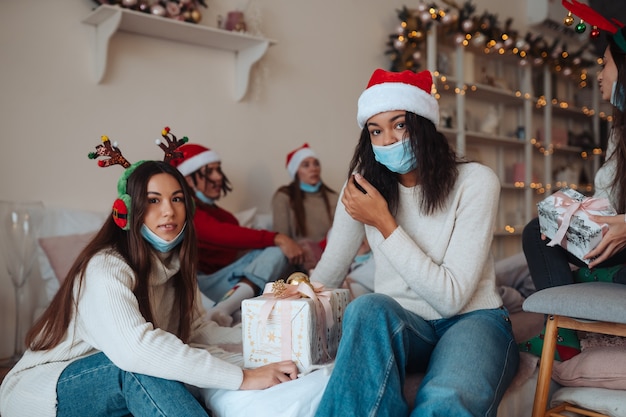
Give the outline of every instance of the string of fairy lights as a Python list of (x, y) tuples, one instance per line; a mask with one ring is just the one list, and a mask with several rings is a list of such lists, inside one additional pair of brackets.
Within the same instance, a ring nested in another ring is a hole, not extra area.
[[(550, 40), (539, 34), (529, 32), (522, 34), (512, 28), (513, 19), (509, 18), (502, 25), (498, 20), (498, 16), (487, 11), (477, 15), (476, 9), (471, 0), (459, 5), (453, 0), (442, 0), (446, 7), (441, 7), (434, 3), (428, 4), (421, 0), (413, 10), (405, 7), (396, 11), (400, 23), (393, 34), (389, 34), (386, 53), (391, 61), (390, 70), (395, 71), (409, 70), (416, 71), (420, 70), (428, 32), (435, 25), (440, 39), (477, 50), (481, 50), (486, 54), (511, 55), (519, 57), (519, 65), (547, 66), (552, 71), (567, 76), (579, 77), (583, 87), (587, 80), (580, 77), (586, 74), (586, 69), (596, 64), (596, 60), (588, 59), (584, 55), (590, 45), (584, 45), (575, 51), (568, 50), (567, 41), (578, 41), (579, 35), (586, 30), (586, 24), (581, 20), (572, 31), (574, 19), (570, 12), (565, 18), (561, 32), (564, 36)], [(593, 38), (599, 36), (599, 30), (594, 26), (589, 34)]]
[[(400, 22), (393, 33), (389, 35), (385, 54), (390, 57), (390, 71), (410, 70), (416, 72), (421, 70), (428, 34), (434, 28), (437, 32), (438, 42), (469, 48), (475, 53), (517, 57), (519, 65), (545, 68), (561, 77), (570, 77), (580, 89), (588, 86), (589, 68), (601, 64), (601, 60), (585, 58), (586, 53), (592, 46), (588, 43), (573, 51), (569, 51), (567, 43), (576, 37), (579, 44), (580, 35), (587, 31), (587, 25), (581, 20), (576, 24), (571, 12), (564, 11), (563, 26), (556, 29), (564, 36), (552, 40), (545, 38), (540, 34), (529, 32), (522, 34), (512, 29), (513, 19), (509, 18), (502, 25), (498, 20), (497, 16), (486, 11), (479, 15), (471, 0), (466, 1), (460, 5), (453, 0), (441, 0), (445, 7), (441, 7), (434, 3), (427, 3), (422, 0), (412, 9), (404, 7), (396, 12)], [(549, 102), (543, 95), (536, 98), (520, 91), (514, 91), (513, 96), (533, 101), (537, 110), (549, 105), (554, 108), (580, 110), (583, 115), (591, 117), (595, 115), (596, 110), (584, 106), (578, 109), (566, 101), (554, 98)], [(530, 188), (540, 195), (566, 186), (585, 192), (591, 191), (592, 185), (558, 181), (547, 185), (533, 180), (528, 185), (521, 181), (512, 183), (515, 188)], [(447, 83), (446, 75), (436, 71), (432, 74), (438, 79), (439, 85), (449, 93), (460, 94), (481, 89), (480, 85), (465, 85), (461, 87)], [(545, 144), (533, 136), (529, 141), (538, 154), (548, 157), (560, 148), (552, 144)], [(585, 149), (568, 148), (572, 153), (576, 152), (583, 161), (603, 156), (603, 150), (596, 146)], [(592, 26), (588, 36), (593, 40), (601, 34), (597, 26)], [(504, 231), (511, 234), (516, 232), (515, 226), (506, 225)], [(610, 122), (611, 116), (599, 111), (598, 116)], [(435, 97), (440, 98), (440, 92), (434, 89)]]

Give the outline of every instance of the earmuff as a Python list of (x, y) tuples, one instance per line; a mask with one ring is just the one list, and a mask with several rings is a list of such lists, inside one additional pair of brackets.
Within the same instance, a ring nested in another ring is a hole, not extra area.
[(124, 171), (118, 181), (117, 185), (118, 197), (114, 202), (112, 208), (112, 217), (117, 225), (124, 230), (129, 230), (130, 226), (131, 206), (131, 196), (127, 192), (127, 183), (128, 179), (138, 166), (146, 161), (142, 160), (131, 165)]

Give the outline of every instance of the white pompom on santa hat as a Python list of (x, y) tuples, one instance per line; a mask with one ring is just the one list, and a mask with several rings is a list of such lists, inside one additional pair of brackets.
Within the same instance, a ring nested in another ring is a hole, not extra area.
[(358, 101), (357, 121), (360, 128), (364, 127), (368, 119), (377, 114), (388, 111), (402, 110), (411, 112), (424, 117), (433, 122), (436, 126), (439, 122), (439, 108), (437, 100), (431, 94), (433, 82), (431, 73), (425, 70), (418, 73), (408, 70), (401, 72), (392, 72), (377, 68), (372, 75), (366, 89), (361, 95)]
[(305, 158), (311, 157), (318, 158), (315, 152), (309, 147), (308, 143), (304, 143), (303, 145), (295, 149), (288, 154), (286, 160), (286, 167), (291, 179), (295, 179), (296, 174), (300, 165)]
[(189, 175), (206, 165), (215, 162), (220, 162), (221, 159), (218, 153), (210, 149), (198, 144), (186, 143), (175, 150), (182, 152), (183, 158), (172, 159), (169, 163), (175, 167), (185, 176)]

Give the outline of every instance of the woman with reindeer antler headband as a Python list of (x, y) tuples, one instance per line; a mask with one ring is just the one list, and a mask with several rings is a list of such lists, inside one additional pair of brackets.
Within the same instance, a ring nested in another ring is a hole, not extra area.
[[(196, 277), (197, 255), (193, 222), (194, 202), (184, 177), (166, 161), (146, 161), (130, 164), (107, 138), (103, 136), (103, 142), (90, 157), (110, 157), (97, 162), (102, 167), (120, 164), (126, 168), (117, 184), (118, 196), (111, 215), (75, 261), (50, 305), (28, 333), (26, 343), (29, 349), (5, 378), (0, 389), (0, 412), (3, 417), (34, 416), (82, 417), (87, 416), (200, 416), (207, 417), (208, 413), (186, 387), (236, 389), (262, 389), (296, 378), (297, 368), (293, 362), (285, 361), (250, 370), (235, 365), (236, 360), (214, 345), (221, 343), (241, 343), (241, 328), (223, 328), (209, 320), (201, 304)], [(181, 144), (166, 128), (162, 134), (168, 144), (160, 143), (169, 158), (177, 155), (176, 147)]]
[[(605, 162), (597, 172), (594, 179), (594, 197), (607, 198), (619, 214), (615, 216), (605, 216), (589, 215), (590, 219), (599, 224), (608, 224), (608, 229), (600, 243), (584, 257), (590, 261), (588, 265), (571, 254), (561, 246), (548, 246), (549, 240), (541, 233), (538, 218), (533, 219), (524, 229), (522, 239), (524, 253), (526, 257), (531, 277), (537, 290), (589, 280), (598, 280), (626, 284), (626, 201), (626, 116), (625, 112), (626, 98), (626, 30), (620, 22), (607, 20), (588, 6), (574, 0), (570, 2), (563, 0), (562, 4), (567, 10), (595, 28), (606, 32), (608, 43), (602, 59), (602, 69), (597, 76), (602, 99), (610, 103), (613, 108), (613, 119), (606, 154)], [(554, 358), (563, 360), (580, 352), (577, 333), (569, 329), (559, 329), (559, 340)], [(520, 349), (539, 355), (543, 345), (543, 335), (538, 335), (520, 344)], [(579, 268), (572, 272), (571, 264)], [(568, 14), (566, 24), (572, 20)]]

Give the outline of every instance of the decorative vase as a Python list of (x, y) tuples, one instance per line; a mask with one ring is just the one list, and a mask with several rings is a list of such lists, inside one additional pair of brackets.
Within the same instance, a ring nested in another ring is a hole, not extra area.
[(37, 257), (37, 242), (39, 231), (43, 221), (44, 207), (42, 202), (37, 201), (33, 202), (2, 202), (2, 212), (4, 216), (2, 224), (3, 238), (5, 246), (4, 255), (5, 266), (14, 288), (15, 302), (15, 328), (14, 351), (12, 357), (8, 359), (7, 364), (12, 365), (20, 359), (25, 349), (24, 340), (26, 329), (30, 323), (27, 324), (22, 313), (26, 283), (31, 273)]

